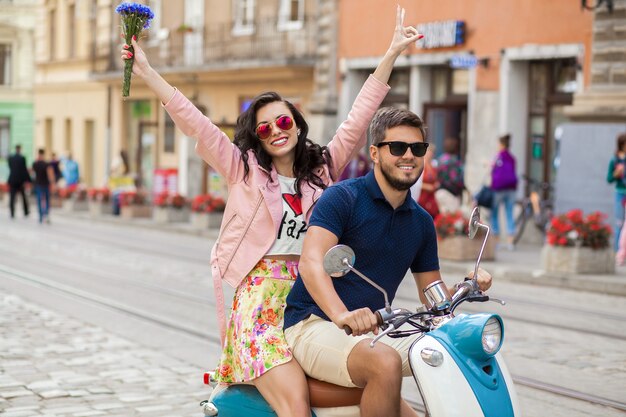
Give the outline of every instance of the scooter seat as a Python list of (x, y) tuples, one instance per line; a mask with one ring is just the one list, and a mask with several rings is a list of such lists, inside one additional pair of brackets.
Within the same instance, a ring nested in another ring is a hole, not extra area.
[[(360, 404), (363, 389), (359, 388), (355, 388), (345, 387), (307, 377), (309, 392), (310, 403), (312, 407), (327, 408), (355, 406)], [(233, 390), (232, 395), (249, 395), (253, 390), (263, 406), (271, 411), (271, 409), (253, 385), (232, 385), (224, 392), (229, 392), (234, 388), (241, 388), (243, 389)], [(204, 375), (204, 383), (208, 385), (211, 381), (211, 374), (207, 371)]]
[(309, 392), (310, 403), (312, 407), (328, 408), (329, 407), (343, 407), (359, 405), (360, 403), (363, 390), (362, 388), (353, 388), (341, 386), (307, 377)]

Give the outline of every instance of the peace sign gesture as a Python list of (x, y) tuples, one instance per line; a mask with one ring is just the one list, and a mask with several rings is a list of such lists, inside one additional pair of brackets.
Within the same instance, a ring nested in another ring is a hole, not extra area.
[(419, 33), (415, 27), (411, 26), (404, 26), (405, 9), (398, 5), (396, 15), (396, 24), (392, 41), (389, 50), (394, 53), (399, 54), (405, 50), (409, 45), (424, 37)]
[(398, 5), (396, 15), (396, 23), (392, 40), (388, 50), (372, 75), (383, 83), (387, 83), (396, 59), (409, 45), (424, 37), (412, 26), (404, 26), (405, 10)]

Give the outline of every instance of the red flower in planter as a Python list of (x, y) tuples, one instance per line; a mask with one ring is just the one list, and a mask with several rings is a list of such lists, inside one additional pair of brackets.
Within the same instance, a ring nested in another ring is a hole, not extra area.
[(576, 209), (552, 218), (546, 233), (546, 241), (549, 245), (558, 246), (570, 247), (578, 245), (595, 249), (602, 249), (608, 247), (612, 231), (610, 226), (605, 223), (607, 215), (600, 212), (595, 212), (591, 213), (585, 217), (582, 210)]
[(158, 207), (164, 207), (183, 208), (187, 204), (187, 200), (182, 195), (178, 194), (170, 194), (166, 191), (156, 194), (153, 200), (153, 204)]
[(191, 208), (193, 212), (204, 212), (208, 213), (213, 212), (219, 212), (224, 211), (225, 207), (225, 202), (223, 198), (211, 195), (212, 194), (206, 194), (202, 195), (198, 195), (193, 198), (191, 204)]
[(434, 220), (434, 222), (438, 238), (467, 235), (469, 226), (469, 220), (463, 216), (461, 210), (456, 212), (446, 213), (440, 213)]

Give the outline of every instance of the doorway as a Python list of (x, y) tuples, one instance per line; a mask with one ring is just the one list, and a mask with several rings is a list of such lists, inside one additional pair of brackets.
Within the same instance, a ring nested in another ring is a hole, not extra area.
[(427, 129), (427, 141), (435, 146), (435, 157), (438, 157), (443, 151), (443, 143), (446, 138), (451, 137), (459, 139), (459, 158), (463, 161), (467, 146), (466, 141), (467, 113), (467, 106), (464, 104), (452, 104), (424, 103), (424, 118)]

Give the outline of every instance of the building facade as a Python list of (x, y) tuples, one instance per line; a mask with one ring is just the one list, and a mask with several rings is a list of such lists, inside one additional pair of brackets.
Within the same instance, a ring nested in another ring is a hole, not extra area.
[(17, 144), (22, 145), (22, 152), (30, 163), (34, 151), (33, 146), (33, 94), (34, 66), (32, 57), (34, 53), (34, 35), (37, 0), (0, 0), (0, 182), (5, 182), (8, 176), (7, 158)]
[[(582, 90), (589, 77), (590, 48), (592, 35), (592, 14), (581, 9), (579, 0), (548, 2), (540, 0), (512, 0), (497, 2), (469, 2), (462, 0), (452, 0), (445, 2), (399, 1), (406, 10), (405, 24), (416, 25), (425, 36), (398, 59), (390, 84), (392, 88), (385, 104), (408, 108), (423, 117), (428, 127), (428, 140), (436, 145), (437, 153), (441, 153), (443, 139), (450, 136), (460, 139), (460, 152), (466, 163), (466, 184), (471, 191), (476, 191), (486, 179), (490, 162), (497, 150), (497, 137), (505, 133), (512, 134), (512, 151), (518, 160), (518, 172), (539, 181), (553, 182), (554, 178), (554, 160), (558, 151), (554, 128), (569, 119), (563, 109), (572, 103), (573, 95)], [(373, 69), (389, 43), (395, 15), (395, 7), (384, 0), (343, 0), (339, 8), (339, 77), (341, 81), (340, 117), (345, 115), (363, 80)], [(525, 187), (519, 187), (520, 195)]]
[[(177, 130), (157, 99), (138, 78), (132, 81), (130, 96), (124, 101), (121, 96), (122, 62), (120, 58), (119, 17), (113, 12), (117, 3), (110, 0), (46, 0), (43, 5), (42, 20), (38, 35), (36, 102), (37, 130), (40, 144), (60, 152), (71, 150), (86, 172), (84, 180), (88, 185), (100, 185), (106, 181), (111, 161), (123, 150), (128, 153), (131, 167), (141, 185), (149, 189), (156, 187), (154, 172), (159, 169), (177, 169), (179, 193), (191, 195), (220, 188), (219, 179), (193, 152), (194, 142)], [(268, 90), (277, 91), (307, 114), (314, 102), (312, 136), (323, 134), (327, 121), (328, 94), (320, 90), (314, 99), (315, 79), (332, 67), (332, 48), (320, 60), (317, 48), (319, 21), (327, 25), (320, 31), (328, 33), (334, 22), (319, 18), (328, 8), (319, 7), (325, 3), (308, 0), (191, 0), (179, 1), (151, 0), (146, 2), (155, 13), (155, 18), (140, 42), (152, 66), (191, 100), (221, 128), (231, 135), (238, 115), (255, 95)]]

